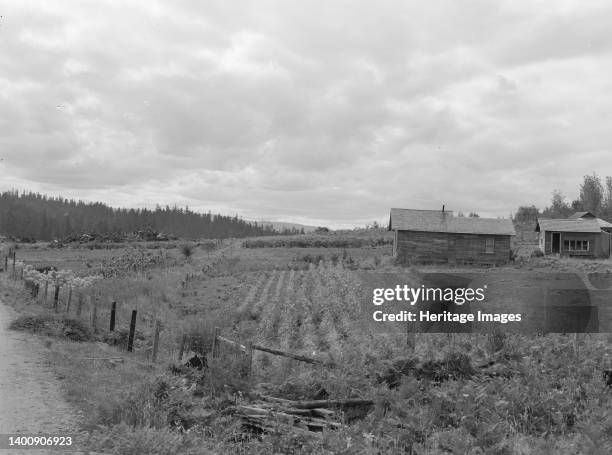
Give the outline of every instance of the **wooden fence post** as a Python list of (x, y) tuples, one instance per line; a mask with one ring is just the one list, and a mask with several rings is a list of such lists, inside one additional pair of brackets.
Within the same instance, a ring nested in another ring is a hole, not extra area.
[(59, 296), (60, 285), (58, 284), (57, 284), (55, 286), (54, 296), (54, 300), (53, 307), (55, 312), (59, 311), (58, 310), (58, 306)]
[(113, 299), (112, 304), (110, 316), (110, 325), (109, 329), (112, 333), (115, 329), (116, 307), (117, 305), (116, 300), (115, 302)]
[(215, 327), (214, 329), (214, 333), (212, 350), (212, 354), (213, 358), (217, 358), (219, 355), (219, 343), (218, 336), (220, 335), (220, 331), (219, 327)]
[(132, 352), (133, 350), (133, 344), (135, 332), (136, 322), (137, 310), (133, 310), (132, 312), (130, 326), (128, 341), (128, 345), (127, 348), (128, 352)]
[(45, 283), (44, 298), (43, 306), (47, 304), (48, 290), (49, 283), (46, 279)]
[(157, 359), (159, 344), (160, 329), (160, 325), (161, 325), (159, 320), (156, 320), (153, 344), (152, 358), (152, 362), (155, 363)]
[(76, 314), (77, 317), (80, 317), (82, 312), (83, 300), (83, 296), (82, 292), (79, 292), (78, 299)]
[(66, 313), (69, 314), (70, 310), (71, 302), (72, 298), (73, 290), (72, 286), (69, 287), (69, 292), (66, 307)]
[(24, 267), (21, 268), (20, 276), (20, 280), (23, 281), (24, 269)]
[(13, 279), (16, 279), (15, 270), (16, 259), (16, 255), (14, 251), (13, 253), (12, 268)]
[(183, 355), (184, 351), (184, 348), (186, 343), (187, 335), (185, 334), (183, 334), (180, 345), (179, 349), (178, 360), (180, 363), (182, 360)]
[(91, 309), (91, 326), (95, 333), (97, 321), (97, 299), (95, 299), (90, 296), (89, 300)]

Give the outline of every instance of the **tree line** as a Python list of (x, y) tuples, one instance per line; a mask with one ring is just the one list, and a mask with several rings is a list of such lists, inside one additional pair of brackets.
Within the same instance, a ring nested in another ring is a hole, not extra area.
[(183, 238), (222, 238), (256, 236), (299, 233), (296, 229), (279, 232), (270, 226), (246, 221), (236, 216), (194, 212), (187, 208), (157, 206), (154, 210), (140, 209), (113, 208), (100, 202), (90, 203), (57, 197), (53, 197), (31, 192), (19, 192), (14, 190), (0, 193), (0, 234), (16, 238), (45, 240), (62, 239), (85, 233), (118, 237), (141, 230), (155, 231)]
[(536, 218), (566, 218), (576, 212), (587, 211), (592, 213), (596, 216), (607, 221), (612, 221), (612, 176), (606, 176), (604, 180), (594, 172), (592, 175), (585, 175), (582, 182), (579, 186), (578, 197), (570, 202), (566, 198), (560, 190), (553, 190), (550, 205), (541, 210), (534, 205), (525, 205), (520, 207), (512, 218), (516, 222), (526, 222), (535, 221)]

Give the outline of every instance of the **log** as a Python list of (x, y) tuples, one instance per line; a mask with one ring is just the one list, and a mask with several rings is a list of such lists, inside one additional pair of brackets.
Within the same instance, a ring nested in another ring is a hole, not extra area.
[[(371, 406), (375, 403), (371, 400), (361, 399), (346, 399), (342, 400), (322, 400), (300, 401), (295, 401), (285, 400), (284, 403), (298, 409), (310, 409), (335, 407), (344, 408), (342, 407), (365, 406)], [(282, 400), (277, 398), (264, 396), (262, 394), (261, 398), (267, 401)]]
[(333, 364), (301, 355), (291, 353), (283, 351), (276, 349), (269, 348), (254, 344), (251, 349), (253, 349), (272, 354), (289, 358), (307, 363), (314, 364), (333, 365)]
[(306, 417), (290, 414), (286, 412), (260, 408), (253, 406), (247, 406), (241, 405), (236, 407), (238, 417), (240, 417), (272, 423), (277, 422), (287, 423), (293, 426), (297, 425), (304, 428), (311, 429), (315, 429), (315, 431), (321, 431), (325, 428), (339, 428), (340, 424), (336, 422), (332, 422), (325, 420), (306, 416)]

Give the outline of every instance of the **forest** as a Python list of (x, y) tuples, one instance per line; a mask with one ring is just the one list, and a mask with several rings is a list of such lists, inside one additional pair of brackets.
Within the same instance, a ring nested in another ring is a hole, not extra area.
[[(151, 230), (183, 238), (225, 238), (270, 235), (280, 234), (269, 226), (248, 222), (236, 216), (194, 212), (187, 208), (157, 206), (155, 210), (127, 208), (113, 208), (103, 203), (77, 201), (60, 197), (53, 197), (31, 192), (19, 192), (15, 190), (0, 193), (0, 234), (20, 239), (41, 240), (65, 239), (72, 236), (90, 233), (101, 235), (123, 236), (144, 229)], [(298, 233), (292, 231), (280, 233)]]

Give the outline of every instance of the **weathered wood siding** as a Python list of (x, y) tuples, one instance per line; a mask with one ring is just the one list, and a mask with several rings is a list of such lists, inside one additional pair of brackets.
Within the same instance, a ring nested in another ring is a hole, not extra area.
[[(610, 253), (608, 234), (604, 233), (586, 233), (560, 232), (560, 255), (565, 256), (598, 257), (609, 257)], [(564, 243), (565, 240), (585, 240), (589, 242), (589, 250), (577, 252), (575, 251), (569, 251), (565, 248)], [(552, 254), (552, 235), (553, 231), (545, 231), (539, 234), (544, 240), (544, 254)]]
[[(510, 236), (496, 235), (440, 233), (412, 231), (397, 231), (395, 250), (401, 261), (419, 263), (437, 263), (480, 264), (497, 265), (509, 262), (510, 256)], [(494, 253), (485, 253), (485, 242), (487, 238), (494, 238)]]

